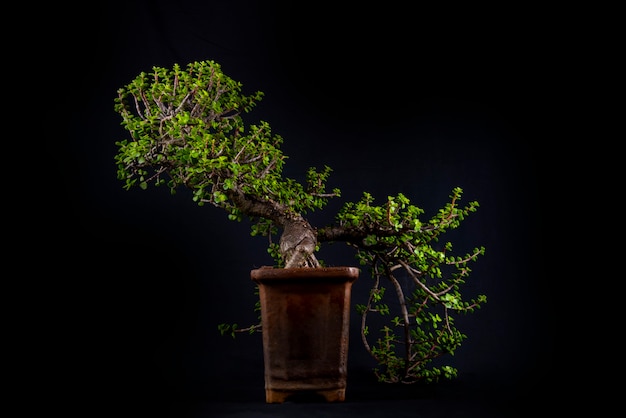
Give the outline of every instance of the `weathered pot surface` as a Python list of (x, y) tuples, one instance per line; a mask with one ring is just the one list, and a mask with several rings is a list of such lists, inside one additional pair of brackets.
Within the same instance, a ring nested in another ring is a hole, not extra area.
[(347, 375), (347, 360), (349, 336), (350, 301), (352, 283), (358, 278), (359, 269), (354, 267), (293, 268), (287, 269), (262, 267), (251, 271), (251, 278), (259, 285), (263, 338), (266, 402), (279, 403), (299, 395), (314, 395), (330, 402), (344, 401)]

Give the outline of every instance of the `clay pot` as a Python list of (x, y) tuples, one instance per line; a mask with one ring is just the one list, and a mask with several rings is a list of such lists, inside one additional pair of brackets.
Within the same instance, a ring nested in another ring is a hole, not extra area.
[(263, 339), (266, 403), (281, 403), (294, 396), (309, 396), (329, 402), (340, 402), (345, 400), (349, 335), (350, 303), (352, 283), (358, 278), (359, 269), (354, 267), (295, 268), (285, 269), (265, 267), (251, 271), (251, 278), (259, 286)]

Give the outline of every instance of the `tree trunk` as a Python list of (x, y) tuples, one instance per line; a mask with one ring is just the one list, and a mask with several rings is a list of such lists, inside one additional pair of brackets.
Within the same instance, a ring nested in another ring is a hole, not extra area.
[(314, 254), (317, 243), (316, 233), (309, 223), (301, 218), (294, 220), (289, 220), (285, 222), (284, 229), (279, 242), (280, 251), (285, 261), (285, 268), (304, 267), (321, 267)]

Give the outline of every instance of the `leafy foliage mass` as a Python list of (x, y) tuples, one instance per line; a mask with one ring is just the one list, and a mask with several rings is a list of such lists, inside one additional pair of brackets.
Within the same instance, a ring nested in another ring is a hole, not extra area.
[[(484, 252), (484, 247), (477, 248), (462, 257), (451, 255), (452, 243), (438, 244), (439, 238), (446, 230), (457, 228), (469, 213), (475, 211), (478, 205), (475, 201), (463, 208), (457, 205), (462, 192), (461, 188), (455, 188), (448, 203), (424, 225), (418, 218), (424, 211), (411, 204), (404, 195), (390, 196), (385, 204), (380, 206), (373, 205), (373, 197), (366, 192), (359, 203), (347, 203), (337, 217), (340, 225), (349, 224), (358, 229), (369, 232), (363, 240), (349, 244), (356, 248), (356, 256), (361, 265), (369, 267), (373, 280), (367, 303), (356, 307), (361, 316), (361, 336), (364, 345), (380, 366), (375, 372), (380, 381), (410, 383), (421, 380), (436, 381), (441, 377), (451, 378), (457, 376), (457, 370), (451, 366), (433, 367), (431, 361), (445, 354), (453, 354), (467, 336), (454, 327), (454, 314), (472, 312), (487, 300), (483, 294), (469, 301), (463, 300), (460, 289), (472, 270), (468, 264)], [(373, 336), (368, 326), (368, 315), (379, 315), (389, 318), (389, 324), (378, 330), (375, 341), (369, 342)], [(392, 294), (393, 309), (386, 300), (387, 286)]]
[[(330, 226), (313, 227), (305, 217), (308, 212), (324, 208), (330, 198), (341, 196), (340, 189), (326, 192), (326, 182), (331, 172), (330, 167), (308, 169), (304, 185), (281, 174), (286, 158), (280, 148), (283, 138), (272, 132), (267, 122), (245, 125), (242, 114), (250, 112), (263, 97), (262, 91), (248, 95), (242, 94), (242, 85), (224, 74), (219, 64), (212, 61), (200, 61), (169, 69), (154, 67), (152, 73), (142, 73), (129, 84), (119, 89), (114, 108), (122, 116), (122, 125), (132, 138), (116, 142), (119, 151), (115, 157), (118, 178), (124, 182), (124, 188), (156, 186), (166, 186), (173, 194), (181, 187), (192, 191), (194, 201), (200, 205), (209, 204), (225, 210), (229, 220), (240, 221), (245, 218), (251, 223), (251, 235), (268, 237), (268, 251), (278, 267), (307, 266), (316, 267), (320, 265), (314, 255), (322, 242), (343, 242), (354, 248), (356, 260), (371, 273), (372, 284), (367, 303), (355, 306), (361, 316), (361, 337), (365, 348), (377, 362), (376, 375), (380, 381), (411, 383), (419, 381), (432, 382), (458, 375), (454, 366), (433, 366), (433, 360), (454, 352), (467, 337), (455, 327), (454, 316), (472, 312), (486, 302), (484, 294), (468, 301), (462, 297), (461, 288), (471, 272), (470, 264), (486, 251), (481, 246), (464, 255), (454, 255), (452, 242), (440, 241), (445, 232), (457, 228), (465, 218), (479, 207), (477, 202), (459, 205), (463, 189), (454, 187), (447, 203), (427, 221), (420, 220), (424, 211), (410, 202), (403, 194), (388, 197), (382, 204), (376, 204), (370, 193), (364, 193), (359, 201), (345, 203)], [(241, 329), (235, 324), (221, 324), (220, 331), (224, 334), (259, 331), (260, 324)], [(372, 316), (386, 318), (386, 325), (372, 330), (369, 326)]]

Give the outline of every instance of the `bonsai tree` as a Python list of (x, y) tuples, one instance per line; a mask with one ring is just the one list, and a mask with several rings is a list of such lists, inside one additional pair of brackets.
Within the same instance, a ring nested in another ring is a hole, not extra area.
[[(461, 287), (471, 272), (470, 264), (485, 252), (481, 246), (466, 254), (454, 255), (452, 242), (439, 242), (443, 234), (458, 227), (465, 218), (480, 206), (474, 201), (461, 206), (462, 188), (456, 187), (451, 191), (449, 200), (428, 220), (421, 220), (424, 211), (402, 194), (389, 195), (380, 204), (366, 191), (357, 202), (346, 202), (336, 214), (331, 225), (311, 225), (306, 214), (325, 207), (330, 198), (341, 198), (340, 189), (326, 190), (326, 183), (332, 171), (330, 167), (307, 169), (304, 184), (283, 176), (282, 171), (287, 157), (281, 152), (282, 137), (272, 132), (268, 122), (246, 123), (245, 117), (264, 96), (260, 91), (247, 95), (242, 92), (242, 84), (228, 77), (215, 61), (200, 61), (182, 67), (176, 63), (171, 69), (154, 67), (150, 73), (143, 72), (118, 92), (114, 107), (130, 137), (117, 142), (117, 175), (127, 190), (134, 187), (165, 186), (173, 193), (182, 188), (191, 191), (193, 200), (199, 205), (210, 205), (224, 210), (231, 221), (249, 221), (252, 235), (268, 238), (268, 251), (278, 268), (318, 268), (325, 264), (315, 256), (323, 243), (342, 242), (353, 248), (356, 260), (370, 272), (372, 279), (368, 302), (355, 305), (361, 316), (361, 336), (365, 348), (378, 363), (374, 371), (380, 381), (410, 383), (420, 381), (432, 382), (457, 376), (456, 368), (432, 362), (443, 355), (452, 355), (467, 337), (455, 327), (454, 316), (472, 312), (486, 302), (484, 294), (465, 301), (461, 294)], [(240, 329), (236, 324), (221, 324), (221, 334), (259, 331), (260, 324)], [(373, 315), (385, 317), (385, 325), (377, 329), (369, 328)]]

